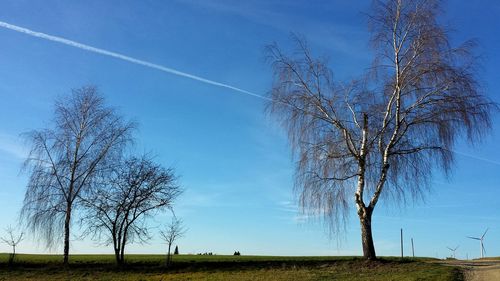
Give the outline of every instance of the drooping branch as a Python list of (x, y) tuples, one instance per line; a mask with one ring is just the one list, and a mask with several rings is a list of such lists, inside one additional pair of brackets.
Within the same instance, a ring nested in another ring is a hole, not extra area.
[[(429, 188), (430, 179), (435, 171), (449, 172), (453, 161), (453, 146), (462, 135), (472, 142), (476, 141), (491, 129), (491, 113), (499, 107), (480, 91), (475, 71), (474, 45), (469, 41), (455, 48), (450, 45), (446, 28), (439, 23), (440, 3), (434, 0), (390, 0), (374, 2), (370, 20), (371, 41), (376, 57), (369, 73), (352, 82), (334, 82), (328, 60), (314, 58), (304, 39), (295, 36), (296, 50), (290, 57), (275, 44), (268, 47), (267, 54), (273, 68), (273, 86), (270, 92), (269, 113), (276, 118), (287, 132), (296, 164), (295, 177), (295, 190), (298, 194), (300, 206), (307, 212), (321, 213), (334, 232), (339, 230), (352, 203), (357, 207), (360, 218), (367, 219), (381, 198), (398, 198), (398, 202), (405, 202), (406, 198), (421, 198)], [(365, 221), (365, 230), (371, 234), (369, 222)], [(370, 243), (371, 238), (363, 242)], [(369, 256), (374, 257), (373, 250)]]
[(78, 208), (77, 199), (83, 197), (93, 184), (96, 175), (111, 163), (121, 157), (123, 150), (132, 140), (131, 134), (135, 126), (133, 123), (124, 121), (113, 109), (105, 105), (104, 99), (95, 87), (90, 86), (73, 90), (70, 96), (60, 98), (55, 102), (54, 119), (53, 125), (51, 129), (38, 130), (25, 134), (27, 141), (32, 145), (29, 156), (24, 163), (24, 169), (29, 173), (29, 180), (21, 213), (21, 219), (40, 241), (44, 241), (47, 247), (52, 247), (64, 236), (66, 263), (69, 249), (69, 228), (71, 224), (71, 213)]

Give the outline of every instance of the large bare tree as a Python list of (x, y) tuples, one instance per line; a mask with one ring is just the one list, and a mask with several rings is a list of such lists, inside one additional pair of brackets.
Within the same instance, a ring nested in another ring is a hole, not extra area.
[(434, 171), (449, 172), (453, 159), (453, 149), (458, 137), (465, 136), (468, 141), (475, 142), (491, 128), (490, 112), (498, 107), (481, 93), (476, 77), (473, 42), (468, 41), (457, 47), (451, 47), (446, 28), (439, 24), (440, 0), (389, 0), (374, 2), (370, 18), (371, 44), (376, 55), (373, 66), (360, 80), (343, 83), (335, 83), (327, 60), (313, 58), (305, 40), (295, 37), (297, 52), (288, 56), (276, 45), (269, 46), (268, 54), (274, 70), (274, 80), (269, 107), (269, 112), (278, 119), (287, 131), (296, 162), (295, 187), (303, 210), (322, 215), (333, 233), (343, 230), (350, 208), (355, 205), (360, 222), (363, 254), (366, 259), (377, 259), (372, 234), (372, 215), (380, 198), (396, 199), (400, 202), (421, 197), (430, 186), (430, 179)]
[(103, 242), (107, 245), (112, 244), (117, 264), (122, 265), (124, 261), (125, 246), (135, 241), (144, 242), (151, 238), (149, 234), (149, 227), (146, 219), (158, 211), (166, 209), (172, 209), (174, 201), (182, 191), (176, 182), (176, 177), (172, 168), (165, 168), (144, 156), (140, 158), (132, 157), (114, 166), (110, 172), (104, 174), (100, 185), (96, 185), (89, 193), (84, 202), (86, 213), (83, 217), (83, 223), (87, 227), (86, 234), (92, 234), (93, 238)]
[(89, 86), (74, 90), (71, 94), (58, 99), (55, 104), (53, 127), (41, 130), (35, 130), (26, 134), (27, 139), (31, 145), (31, 151), (23, 166), (29, 173), (29, 179), (21, 213), (21, 218), (36, 235), (46, 242), (47, 247), (51, 247), (63, 237), (64, 243), (64, 263), (67, 264), (70, 244), (70, 230), (73, 212), (78, 205), (79, 200), (87, 191), (92, 184), (96, 175), (121, 156), (123, 149), (131, 140), (131, 133), (134, 127), (133, 123), (127, 122), (111, 108), (106, 106), (104, 100), (95, 87)]

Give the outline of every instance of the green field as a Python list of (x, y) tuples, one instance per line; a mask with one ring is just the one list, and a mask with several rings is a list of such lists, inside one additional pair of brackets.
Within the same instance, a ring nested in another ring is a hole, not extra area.
[(395, 258), (385, 258), (375, 262), (368, 262), (356, 257), (284, 257), (262, 256), (219, 256), (179, 255), (174, 257), (174, 265), (168, 270), (163, 267), (164, 256), (158, 255), (127, 255), (127, 266), (118, 269), (114, 264), (114, 257), (110, 255), (74, 255), (70, 257), (70, 266), (66, 268), (61, 265), (62, 257), (58, 255), (18, 255), (15, 266), (10, 268), (7, 265), (8, 254), (0, 254), (0, 280), (155, 280), (222, 280), (326, 280), (375, 280), (421, 280), (446, 281), (461, 280), (462, 275), (458, 269), (433, 263), (427, 259), (407, 260), (402, 262)]

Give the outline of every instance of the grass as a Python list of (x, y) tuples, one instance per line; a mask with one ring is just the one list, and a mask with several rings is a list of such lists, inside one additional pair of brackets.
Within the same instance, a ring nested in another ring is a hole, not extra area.
[(16, 266), (11, 268), (7, 267), (8, 254), (0, 254), (0, 280), (110, 280), (159, 280), (165, 281), (190, 280), (218, 280), (222, 281), (237, 280), (269, 280), (273, 281), (290, 280), (308, 280), (312, 281), (329, 280), (347, 281), (352, 280), (365, 280), (382, 281), (399, 280), (403, 281), (418, 280), (448, 281), (461, 280), (461, 274), (458, 269), (429, 262), (429, 259), (421, 259), (400, 261), (396, 258), (384, 258), (375, 262), (367, 262), (358, 257), (285, 257), (263, 256), (215, 256), (181, 255), (175, 256), (173, 267), (167, 270), (163, 267), (164, 255), (130, 255), (126, 256), (127, 266), (123, 268), (117, 268), (114, 264), (114, 255), (74, 255), (70, 257), (70, 266), (65, 268), (61, 265), (62, 255), (19, 255), (16, 259)]

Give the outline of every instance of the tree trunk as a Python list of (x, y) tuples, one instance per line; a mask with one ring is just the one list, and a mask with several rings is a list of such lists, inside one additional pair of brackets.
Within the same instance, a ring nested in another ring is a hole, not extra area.
[(124, 250), (122, 247), (120, 255), (120, 264), (123, 265), (124, 263)]
[[(120, 243), (116, 236), (116, 232), (112, 232), (113, 243), (113, 247), (115, 256), (115, 258), (117, 265), (120, 265)], [(113, 226), (113, 231), (115, 228), (115, 226)]]
[(120, 249), (115, 247), (114, 250), (115, 253), (115, 257), (117, 265), (121, 265), (122, 261), (121, 263), (120, 254)]
[(360, 219), (361, 229), (361, 234), (363, 251), (363, 255), (365, 259), (372, 260), (376, 260), (376, 254), (374, 245), (373, 241), (371, 221), (372, 221), (372, 211), (366, 208), (364, 213), (359, 215)]
[[(121, 243), (120, 256), (121, 264), (124, 264), (124, 248), (125, 250), (126, 241), (127, 237), (126, 232), (125, 232), (122, 239), (123, 239)], [(126, 229), (125, 231), (127, 231)]]
[(170, 264), (171, 254), (171, 244), (168, 244), (168, 250), (166, 260), (166, 264), (165, 264), (167, 268)]
[(9, 255), (9, 259), (8, 263), (10, 267), (11, 266), (14, 264), (15, 254), (15, 245), (13, 245), (13, 250), (12, 254)]
[(64, 265), (68, 265), (69, 261), (69, 246), (70, 232), (71, 212), (71, 204), (69, 201), (67, 207), (64, 228), (64, 258), (63, 263)]

